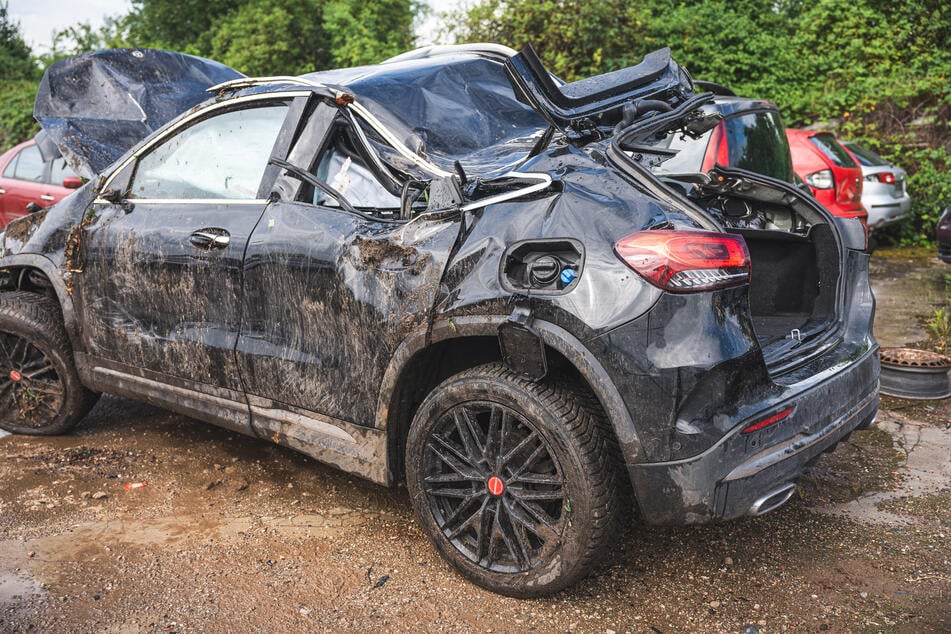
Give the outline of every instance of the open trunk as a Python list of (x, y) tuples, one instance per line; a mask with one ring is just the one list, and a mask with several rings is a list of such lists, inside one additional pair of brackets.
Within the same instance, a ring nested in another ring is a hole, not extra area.
[[(737, 99), (716, 102), (711, 94), (694, 94), (692, 79), (671, 59), (667, 48), (650, 54), (637, 66), (569, 84), (556, 83), (529, 46), (506, 62), (506, 69), (518, 96), (571, 138), (617, 134), (607, 153), (619, 164), (634, 167), (640, 187), (681, 209), (702, 228), (742, 234), (751, 255), (750, 308), (753, 327), (770, 370), (778, 374), (804, 363), (832, 339), (837, 327), (837, 288), (842, 278), (842, 250), (830, 217), (805, 201), (803, 192), (794, 186), (789, 152), (779, 112), (771, 104)], [(685, 195), (707, 213), (697, 213), (682, 204), (662, 184)], [(723, 147), (708, 145), (713, 128), (723, 128)], [(694, 148), (680, 159), (663, 165), (687, 147)], [(711, 152), (715, 167), (708, 169), (704, 157)], [(729, 125), (719, 126), (725, 115)], [(671, 164), (683, 172), (671, 172)]]
[(750, 306), (756, 335), (769, 358), (800, 346), (827, 329), (835, 318), (835, 290), (839, 272), (839, 259), (834, 237), (830, 228), (825, 224), (812, 226), (804, 236), (780, 231), (756, 230), (740, 230), (749, 248), (752, 264), (752, 275), (750, 287)]
[(785, 187), (754, 182), (725, 171), (714, 176), (710, 184), (695, 188), (692, 198), (720, 221), (728, 231), (742, 235), (747, 244), (751, 259), (750, 308), (754, 331), (762, 347), (765, 359), (771, 368), (789, 367), (806, 358), (824, 341), (837, 324), (837, 287), (840, 282), (842, 262), (839, 243), (827, 217), (788, 192)]

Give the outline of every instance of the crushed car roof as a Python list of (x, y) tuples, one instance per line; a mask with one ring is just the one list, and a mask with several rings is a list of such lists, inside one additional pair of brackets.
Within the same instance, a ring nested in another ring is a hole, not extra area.
[(215, 61), (174, 52), (145, 49), (111, 49), (68, 58), (53, 65), (46, 71), (39, 87), (34, 108), (34, 117), (46, 133), (38, 141), (45, 158), (55, 153), (54, 144), (78, 174), (90, 179), (113, 163), (138, 142), (185, 111), (208, 98), (206, 88), (244, 75)]
[[(504, 47), (486, 45), (427, 49), (411, 52), (377, 65), (312, 73), (298, 77), (278, 77), (253, 80), (217, 62), (187, 55), (147, 49), (118, 49), (82, 55), (59, 62), (48, 69), (38, 92), (34, 115), (50, 138), (43, 143), (48, 148), (53, 141), (76, 171), (89, 179), (103, 171), (130, 148), (176, 116), (208, 99), (208, 88), (223, 94), (247, 89), (263, 91), (305, 86), (324, 96), (348, 94), (383, 127), (391, 138), (446, 172), (453, 172), (458, 161), (467, 173), (486, 175), (505, 172), (527, 157), (549, 127), (567, 128), (575, 114), (588, 118), (599, 108), (618, 108), (621, 102), (658, 93), (675, 102), (693, 94), (690, 80), (664, 49), (651, 54), (641, 65), (567, 85), (553, 81), (546, 75), (540, 83), (540, 62), (530, 48), (514, 56)], [(571, 109), (548, 107), (562, 95), (570, 95)], [(587, 87), (592, 89), (590, 100), (583, 94)]]

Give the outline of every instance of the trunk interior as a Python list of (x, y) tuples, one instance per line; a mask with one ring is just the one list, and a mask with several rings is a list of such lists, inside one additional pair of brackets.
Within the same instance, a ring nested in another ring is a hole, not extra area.
[(811, 226), (806, 236), (781, 231), (738, 229), (746, 241), (751, 255), (752, 267), (750, 298), (754, 329), (764, 351), (771, 355), (774, 351), (767, 348), (785, 348), (782, 342), (799, 343), (795, 331), (799, 332), (799, 340), (804, 341), (821, 331), (834, 319), (835, 287), (839, 271), (839, 260), (834, 238), (827, 224)]

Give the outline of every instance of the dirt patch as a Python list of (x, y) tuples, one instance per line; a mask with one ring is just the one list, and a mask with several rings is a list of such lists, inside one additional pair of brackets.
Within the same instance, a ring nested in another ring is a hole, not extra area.
[(25, 243), (33, 234), (45, 218), (48, 212), (46, 208), (29, 215), (29, 220), (25, 220), (18, 222), (12, 222), (5, 228), (5, 236), (7, 239)]
[(923, 522), (935, 523), (944, 528), (951, 528), (951, 488), (947, 488), (942, 491), (932, 494), (918, 497), (912, 496), (903, 496), (882, 501), (877, 505), (881, 510), (898, 515), (915, 518)]
[[(0, 632), (104, 631), (157, 632), (302, 631), (417, 631), (734, 632), (883, 630), (917, 632), (948, 631), (947, 593), (951, 586), (941, 576), (950, 554), (943, 524), (901, 527), (859, 524), (850, 519), (816, 512), (829, 500), (853, 496), (848, 481), (857, 473), (865, 487), (896, 484), (891, 475), (895, 449), (880, 431), (861, 432), (818, 462), (800, 497), (767, 516), (720, 525), (666, 529), (632, 525), (621, 535), (608, 564), (570, 590), (549, 599), (522, 602), (492, 595), (459, 578), (435, 552), (417, 526), (404, 490), (385, 489), (342, 474), (290, 451), (125, 400), (105, 398), (73, 436), (57, 438), (0, 438), (0, 479), (15, 486), (0, 489), (0, 573), (18, 578), (18, 589), (0, 599)], [(34, 511), (20, 500), (42, 497), (54, 505)], [(833, 496), (825, 494), (817, 478), (840, 481)], [(148, 486), (126, 491), (121, 484), (143, 480)], [(105, 493), (97, 500), (82, 497), (82, 492)]]
[(400, 245), (385, 239), (377, 240), (358, 238), (354, 242), (354, 247), (358, 250), (361, 262), (368, 267), (378, 267), (385, 261), (394, 261), (407, 266), (414, 264), (418, 255), (417, 249)]
[(882, 395), (881, 398), (880, 409), (889, 412), (895, 419), (913, 421), (920, 424), (924, 424), (944, 429), (951, 429), (951, 399), (946, 399), (935, 401), (922, 401), (903, 399)]
[(891, 434), (876, 427), (867, 430), (856, 431), (844, 442), (839, 444), (834, 452), (828, 454), (810, 469), (807, 477), (800, 483), (799, 494), (819, 504), (833, 504), (851, 501), (873, 492), (895, 490), (900, 486), (903, 479), (899, 469), (906, 455), (897, 447)]
[(933, 314), (934, 309), (946, 305), (948, 301), (948, 276), (951, 272), (951, 267), (932, 256), (927, 259), (916, 259), (904, 257), (881, 257), (877, 251), (870, 263), (872, 289), (876, 300), (876, 312), (874, 324), (874, 333), (881, 347), (900, 347), (928, 341), (928, 334), (923, 321)]

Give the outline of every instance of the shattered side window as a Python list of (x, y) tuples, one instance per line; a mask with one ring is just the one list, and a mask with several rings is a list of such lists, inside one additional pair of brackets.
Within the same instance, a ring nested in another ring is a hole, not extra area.
[(139, 161), (130, 190), (130, 197), (141, 199), (255, 199), (269, 158), (284, 121), (287, 111), (286, 104), (272, 104), (268, 106), (229, 111), (198, 122), (155, 147)]
[[(381, 214), (398, 211), (400, 206), (400, 199), (385, 188), (363, 158), (350, 141), (350, 137), (343, 128), (338, 128), (329, 144), (321, 154), (315, 173), (318, 178), (339, 193), (355, 208)], [(315, 205), (338, 207), (339, 203), (332, 197), (315, 187), (313, 192), (308, 192), (307, 199)]]

